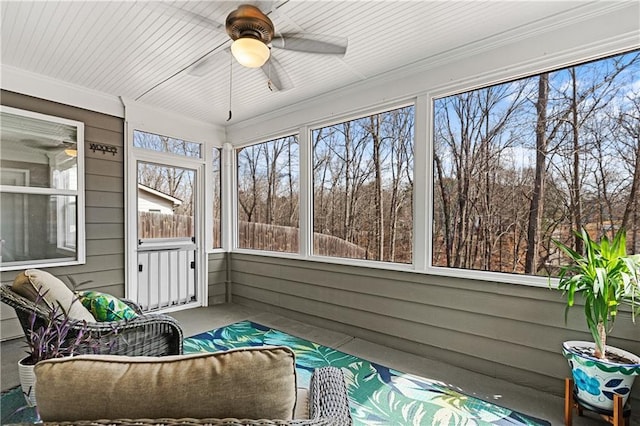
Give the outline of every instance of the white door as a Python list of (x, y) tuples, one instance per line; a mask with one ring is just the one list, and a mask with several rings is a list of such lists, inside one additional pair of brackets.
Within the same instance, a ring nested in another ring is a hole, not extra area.
[(196, 235), (198, 235), (198, 221), (196, 207), (197, 182), (198, 172), (194, 169), (154, 163), (146, 161), (137, 161), (137, 250), (138, 272), (136, 301), (147, 311), (162, 310), (192, 303), (198, 300), (197, 288), (198, 248)]

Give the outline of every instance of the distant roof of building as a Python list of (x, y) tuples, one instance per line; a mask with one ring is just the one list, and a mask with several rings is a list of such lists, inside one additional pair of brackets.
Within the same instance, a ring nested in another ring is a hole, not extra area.
[(138, 189), (149, 193), (168, 200), (172, 202), (175, 205), (180, 205), (182, 204), (182, 200), (157, 190), (145, 185), (138, 183)]

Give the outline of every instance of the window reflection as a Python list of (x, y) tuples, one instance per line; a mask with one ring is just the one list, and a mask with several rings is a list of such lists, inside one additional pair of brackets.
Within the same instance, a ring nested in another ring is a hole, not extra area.
[(84, 160), (77, 152), (83, 141), (83, 123), (6, 107), (0, 109), (0, 243), (1, 247), (0, 268), (5, 270), (82, 261), (84, 256), (83, 225), (78, 223), (78, 210), (84, 208), (83, 195), (79, 190), (79, 164)]

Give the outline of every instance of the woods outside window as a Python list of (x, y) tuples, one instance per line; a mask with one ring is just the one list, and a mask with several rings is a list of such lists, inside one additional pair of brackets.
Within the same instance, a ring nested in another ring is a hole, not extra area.
[(237, 150), (238, 201), (238, 247), (242, 248), (291, 253), (299, 253), (299, 159), (298, 140), (296, 136), (287, 136), (266, 142), (245, 147)]
[(313, 251), (315, 255), (411, 264), (413, 260), (413, 181), (414, 106), (408, 106), (313, 130), (311, 134), (313, 146)]
[(552, 240), (560, 240), (579, 251), (583, 248), (571, 231), (584, 227), (595, 237), (625, 227), (630, 251), (640, 252), (640, 137), (640, 53), (637, 51), (434, 100), (433, 149), (433, 219), (431, 236), (432, 266), (471, 270), (547, 276), (555, 274), (562, 259)]

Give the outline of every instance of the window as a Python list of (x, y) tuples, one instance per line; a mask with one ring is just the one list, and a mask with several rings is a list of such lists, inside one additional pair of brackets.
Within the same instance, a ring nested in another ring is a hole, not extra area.
[(640, 181), (638, 124), (640, 120), (640, 52), (625, 54), (435, 100), (433, 131), (433, 182), (432, 265), (460, 269), (538, 275), (555, 274), (561, 259), (551, 240), (560, 240), (580, 250), (579, 241), (572, 236), (572, 230), (584, 227), (594, 236), (625, 227), (630, 250), (640, 251)]
[(413, 253), (412, 243), (413, 223), (413, 172), (414, 106), (409, 106), (318, 129), (312, 130), (313, 152), (313, 249), (315, 255), (405, 263), (412, 263)]
[(83, 164), (84, 127), (83, 123), (6, 107), (2, 107), (0, 114), (1, 124), (0, 164), (1, 168), (0, 199), (1, 212), (0, 229), (1, 251), (0, 260), (1, 270), (9, 270), (79, 263), (84, 263), (84, 224), (80, 220), (84, 217)]
[(296, 136), (288, 136), (237, 150), (238, 184), (238, 247), (243, 248), (295, 253), (299, 252), (299, 165), (298, 141)]
[(221, 148), (213, 148), (212, 169), (213, 176), (212, 178), (213, 210), (213, 248), (222, 248), (221, 239)]
[(190, 142), (165, 136), (134, 130), (133, 146), (139, 148), (155, 151), (174, 154), (189, 157), (201, 158), (201, 143)]

